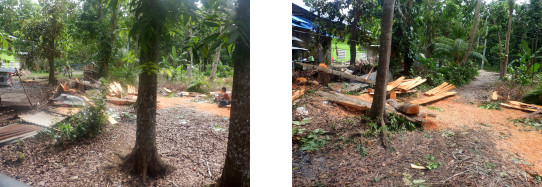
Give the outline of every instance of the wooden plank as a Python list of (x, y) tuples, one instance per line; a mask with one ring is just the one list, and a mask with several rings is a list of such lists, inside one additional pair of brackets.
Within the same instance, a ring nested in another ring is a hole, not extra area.
[(417, 99), (410, 102), (410, 103), (415, 104), (424, 104), (439, 100), (449, 96), (455, 95), (457, 93), (455, 92), (447, 92), (445, 93), (444, 93), (436, 95), (433, 96), (420, 99)]
[(407, 87), (409, 88), (405, 90), (410, 90), (422, 84), (427, 81), (427, 79), (423, 79), (418, 81), (412, 85), (409, 86), (411, 87)]
[(391, 84), (387, 86), (387, 90), (388, 92), (392, 90), (401, 84), (402, 82), (405, 78), (406, 77), (402, 76), (393, 82), (391, 82)]
[(433, 94), (436, 95), (440, 94), (445, 93), (455, 88), (455, 86), (451, 84), (439, 90), (435, 93)]
[(517, 105), (521, 105), (519, 106), (524, 107), (533, 108), (542, 109), (542, 106), (533, 104), (529, 104), (516, 101), (509, 101), (510, 104)]
[(537, 112), (539, 110), (530, 108), (525, 108), (518, 106), (504, 103), (500, 103), (501, 106), (504, 106), (510, 108), (521, 110), (533, 112)]
[(412, 81), (405, 81), (398, 86), (399, 89), (408, 90), (408, 88), (415, 84), (420, 80), (421, 80), (421, 77), (415, 77), (417, 78), (410, 80)]
[(425, 95), (430, 95), (434, 94), (435, 91), (440, 89), (448, 85), (449, 84), (445, 82), (440, 85), (426, 92)]

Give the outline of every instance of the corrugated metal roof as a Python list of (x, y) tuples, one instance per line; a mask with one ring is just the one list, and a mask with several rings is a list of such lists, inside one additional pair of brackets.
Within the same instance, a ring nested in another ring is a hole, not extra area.
[(15, 72), (15, 68), (12, 68), (0, 67), (0, 72), (9, 72), (14, 73)]
[(292, 46), (292, 50), (302, 50), (307, 51), (308, 49), (298, 47)]
[(292, 40), (295, 41), (304, 42), (302, 40), (296, 37), (293, 37)]

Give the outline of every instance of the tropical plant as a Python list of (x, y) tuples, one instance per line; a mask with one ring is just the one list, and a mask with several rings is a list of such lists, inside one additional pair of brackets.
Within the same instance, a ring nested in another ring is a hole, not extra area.
[[(460, 65), (460, 61), (463, 56), (468, 48), (468, 44), (463, 41), (462, 39), (457, 39), (453, 40), (446, 38), (441, 38), (439, 43), (434, 43), (434, 47), (435, 55), (438, 57), (443, 58), (449, 60), (455, 64)], [(483, 55), (477, 52), (471, 51), (469, 52), (469, 56), (468, 58), (479, 60), (487, 60)]]

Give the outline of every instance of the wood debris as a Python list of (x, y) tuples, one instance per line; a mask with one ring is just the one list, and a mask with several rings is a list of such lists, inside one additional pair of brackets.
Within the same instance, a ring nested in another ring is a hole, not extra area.
[(421, 77), (417, 77), (417, 78), (407, 81), (403, 81), (397, 88), (400, 92), (401, 93), (406, 93), (411, 92), (412, 89), (426, 82), (428, 80), (426, 79), (422, 79)]
[(456, 94), (456, 92), (447, 92), (443, 93), (440, 93), (429, 97), (417, 99), (416, 100), (410, 101), (410, 103), (415, 104), (424, 104), (439, 100)]
[(118, 105), (122, 105), (135, 104), (136, 102), (136, 100), (130, 99), (126, 99), (111, 97), (107, 97), (106, 100), (107, 102)]
[(137, 92), (136, 88), (132, 85), (127, 85), (127, 89), (128, 95), (137, 95)]
[(425, 93), (426, 96), (432, 96), (437, 95), (448, 92), (449, 91), (455, 88), (455, 86), (451, 84), (445, 82), (440, 85), (430, 90)]
[(389, 92), (391, 91), (401, 84), (405, 78), (406, 77), (402, 76), (401, 77), (392, 82), (390, 82), (388, 83), (386, 91)]
[(375, 81), (370, 80), (354, 75), (349, 74), (335, 70), (330, 69), (322, 67), (312, 65), (299, 62), (297, 62), (295, 63), (304, 67), (304, 68), (317, 70), (323, 72), (330, 74), (332, 74), (338, 76), (342, 78), (356, 81), (366, 83), (373, 85), (375, 84)]
[(509, 101), (509, 103), (500, 103), (501, 106), (506, 106), (504, 107), (512, 108), (520, 110), (528, 111), (532, 112), (536, 112), (540, 110), (542, 110), (542, 106), (538, 105), (524, 103), (516, 101)]
[(302, 87), (301, 89), (294, 92), (292, 97), (292, 101), (296, 100), (297, 99), (303, 95), (305, 91), (304, 87), (303, 89)]
[(393, 107), (398, 111), (404, 113), (404, 114), (415, 115), (420, 113), (420, 110), (419, 105), (408, 103), (400, 103), (398, 102), (394, 99), (389, 99), (388, 98), (387, 103)]

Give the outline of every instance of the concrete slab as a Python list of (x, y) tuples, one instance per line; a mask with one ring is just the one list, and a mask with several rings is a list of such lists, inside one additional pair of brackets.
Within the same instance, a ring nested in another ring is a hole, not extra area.
[(1, 96), (2, 102), (7, 102), (20, 103), (24, 102), (28, 103), (28, 101), (26, 95), (23, 93), (2, 93)]
[(50, 127), (55, 124), (67, 118), (67, 116), (62, 116), (58, 114), (54, 114), (45, 112), (41, 111), (43, 112), (39, 112), (31, 114), (27, 114), (19, 115), (20, 118), (24, 121), (33, 124), (45, 127)]

